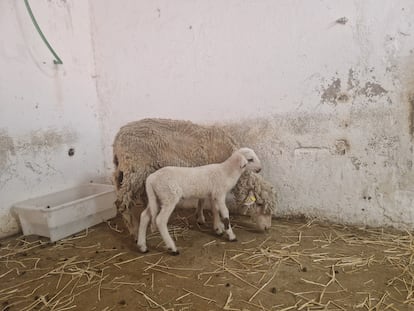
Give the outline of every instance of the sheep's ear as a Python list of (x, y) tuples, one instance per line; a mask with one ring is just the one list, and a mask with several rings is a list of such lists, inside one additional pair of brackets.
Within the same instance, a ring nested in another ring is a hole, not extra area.
[(244, 156), (242, 156), (240, 160), (240, 168), (245, 168), (247, 166), (248, 162)]

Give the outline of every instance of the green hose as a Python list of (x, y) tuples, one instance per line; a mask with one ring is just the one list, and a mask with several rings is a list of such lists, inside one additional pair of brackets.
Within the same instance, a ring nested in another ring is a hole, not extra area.
[(28, 2), (28, 0), (24, 0), (26, 7), (33, 23), (35, 27), (43, 41), (46, 45), (55, 58), (54, 63), (55, 64), (63, 64), (62, 60), (59, 57), (53, 49), (47, 40), (40, 28), (34, 16), (30, 6)]

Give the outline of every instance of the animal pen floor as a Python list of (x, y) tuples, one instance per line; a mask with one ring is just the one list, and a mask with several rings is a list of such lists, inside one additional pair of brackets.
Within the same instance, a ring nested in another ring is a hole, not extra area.
[(310, 221), (292, 220), (275, 220), (269, 233), (258, 233), (246, 225), (247, 219), (240, 216), (233, 219), (238, 242), (229, 242), (212, 234), (211, 224), (198, 228), (192, 215), (182, 209), (172, 216), (170, 223), (171, 231), (181, 252), (179, 256), (172, 256), (165, 252), (159, 234), (150, 234), (148, 241), (150, 252), (146, 254), (139, 253), (133, 240), (128, 234), (119, 217), (109, 222), (94, 227), (76, 236), (54, 243), (48, 243), (47, 239), (35, 237), (13, 237), (0, 241), (0, 310), (8, 311), (47, 310), (259, 310), (414, 310), (414, 268), (412, 264), (414, 255), (413, 236), (407, 232), (361, 229)]

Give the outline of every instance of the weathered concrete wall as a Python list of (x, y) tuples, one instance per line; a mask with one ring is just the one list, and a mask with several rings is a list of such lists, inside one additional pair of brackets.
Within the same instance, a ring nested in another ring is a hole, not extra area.
[[(89, 5), (82, 1), (30, 1), (32, 9), (44, 33), (63, 61), (63, 65), (53, 65), (53, 57), (40, 38), (31, 21), (23, 1), (3, 0), (0, 4), (0, 171), (0, 237), (17, 232), (18, 228), (14, 219), (10, 214), (10, 207), (15, 202), (93, 180), (102, 175), (103, 162), (100, 129), (97, 119), (97, 101), (94, 78), (94, 69), (92, 47), (90, 32)], [(74, 155), (69, 157), (68, 152), (70, 148), (74, 148)]]
[[(326, 1), (240, 1), (164, 1), (105, 0), (88, 2), (69, 0), (31, 1), (32, 7), (41, 27), (65, 64), (57, 66), (32, 25), (22, 1), (5, 0), (0, 2), (0, 110), (0, 236), (16, 232), (18, 227), (8, 212), (13, 202), (57, 190), (86, 181), (109, 177), (112, 169), (112, 140), (119, 127), (129, 121), (147, 117), (170, 117), (209, 123), (219, 122), (229, 127), (240, 140), (255, 148), (264, 161), (264, 173), (278, 188), (280, 201), (279, 213), (283, 215), (302, 214), (322, 217), (339, 222), (414, 228), (414, 176), (413, 169), (414, 101), (414, 2), (410, 0)], [(75, 156), (67, 156), (70, 148), (75, 148)]]
[[(414, 64), (414, 2), (410, 0), (386, 1), (239, 1), (155, 1), (147, 2), (106, 0), (90, 1), (100, 111), (103, 122), (103, 141), (109, 142), (122, 124), (145, 117), (167, 117), (228, 124), (240, 139), (258, 150), (265, 163), (265, 175), (279, 188), (280, 214), (303, 214), (348, 223), (405, 226), (414, 228), (413, 148)], [(107, 170), (111, 171), (111, 145), (106, 143), (104, 150)]]

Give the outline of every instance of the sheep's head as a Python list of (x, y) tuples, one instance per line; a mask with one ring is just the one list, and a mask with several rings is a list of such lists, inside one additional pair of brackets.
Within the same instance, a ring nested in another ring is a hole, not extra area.
[(257, 173), (260, 172), (262, 167), (259, 159), (255, 152), (252, 149), (248, 148), (240, 148), (237, 152), (241, 154), (243, 157), (240, 168), (241, 167), (248, 171), (252, 171)]
[(139, 221), (138, 219), (129, 208), (124, 209), (121, 214), (125, 224), (131, 236), (132, 235), (133, 236), (136, 241), (138, 237), (138, 233)]
[(244, 201), (243, 205), (243, 209), (242, 213), (250, 215), (253, 221), (255, 221), (258, 229), (262, 231), (265, 231), (271, 227), (272, 213), (270, 209), (266, 208), (265, 203), (253, 190), (250, 190), (248, 195)]
[(276, 192), (273, 186), (260, 175), (246, 172), (241, 178), (236, 186), (233, 190), (233, 192), (237, 205), (242, 208), (242, 213), (250, 215), (253, 221), (255, 221), (258, 229), (263, 231), (269, 229), (271, 225), (272, 216), (276, 210), (277, 198)]

